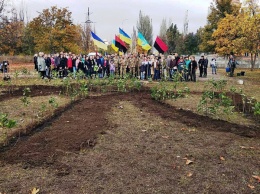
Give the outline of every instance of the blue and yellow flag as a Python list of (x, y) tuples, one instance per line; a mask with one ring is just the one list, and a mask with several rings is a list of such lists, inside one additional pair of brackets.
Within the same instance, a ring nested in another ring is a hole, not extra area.
[(112, 40), (111, 47), (115, 52), (118, 52), (119, 48), (115, 46), (115, 40)]
[(126, 33), (120, 28), (119, 29), (119, 35), (120, 39), (127, 43), (127, 44), (131, 44), (132, 42), (132, 41), (129, 35)]
[(102, 40), (95, 34), (91, 31), (92, 39), (93, 37), (94, 45), (95, 45), (99, 48), (104, 49), (102, 50), (107, 50), (107, 45), (102, 41), (104, 40)]
[(146, 49), (146, 51), (151, 49), (152, 48), (148, 43), (146, 39), (144, 37), (139, 31), (138, 33), (138, 40), (137, 41), (139, 46), (141, 46), (145, 51)]

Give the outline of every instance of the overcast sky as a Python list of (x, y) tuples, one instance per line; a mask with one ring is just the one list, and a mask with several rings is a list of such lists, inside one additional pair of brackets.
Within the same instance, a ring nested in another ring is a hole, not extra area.
[(95, 27), (96, 33), (101, 39), (111, 41), (118, 32), (119, 27), (123, 28), (126, 33), (131, 36), (134, 26), (135, 28), (138, 18), (140, 9), (144, 15), (149, 15), (152, 20), (154, 37), (159, 34), (160, 25), (164, 17), (166, 18), (168, 24), (169, 19), (178, 26), (179, 31), (183, 32), (183, 26), (186, 12), (188, 9), (189, 32), (195, 32), (200, 27), (205, 25), (209, 7), (212, 0), (12, 0), (13, 4), (18, 7), (23, 4), (28, 13), (29, 19), (33, 19), (34, 17), (38, 16), (38, 12), (42, 12), (43, 9), (48, 8), (55, 5), (60, 8), (66, 7), (72, 12), (72, 16), (74, 23), (83, 25), (86, 20), (88, 7), (89, 7), (91, 15), (90, 14), (90, 19), (95, 22), (92, 26)]

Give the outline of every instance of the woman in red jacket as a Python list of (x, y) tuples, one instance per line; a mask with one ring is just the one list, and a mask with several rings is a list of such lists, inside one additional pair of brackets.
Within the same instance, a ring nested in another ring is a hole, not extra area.
[(68, 58), (67, 63), (67, 67), (70, 72), (73, 72), (73, 68), (71, 55), (69, 55)]

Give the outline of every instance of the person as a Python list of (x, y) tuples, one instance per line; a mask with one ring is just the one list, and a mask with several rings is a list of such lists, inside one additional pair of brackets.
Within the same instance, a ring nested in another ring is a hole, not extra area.
[(61, 56), (59, 68), (59, 77), (62, 78), (67, 76), (67, 59), (65, 55), (65, 54), (62, 53)]
[(118, 63), (119, 72), (119, 76), (122, 78), (124, 78), (126, 70), (126, 59), (123, 57), (125, 56), (121, 56), (119, 59), (119, 65)]
[(190, 71), (191, 77), (191, 81), (196, 82), (196, 75), (197, 65), (198, 67), (197, 61), (196, 61), (194, 56), (191, 56), (190, 60), (191, 60), (189, 69)]
[(34, 61), (35, 70), (38, 71), (38, 67), (37, 62), (38, 55), (36, 54), (35, 54), (33, 59)]
[(54, 55), (51, 55), (50, 60), (51, 58), (51, 71), (56, 71), (57, 69), (57, 67), (55, 65), (55, 59)]
[(146, 76), (147, 74), (146, 79), (150, 79), (151, 77), (151, 70), (152, 62), (151, 64), (151, 59), (148, 55), (147, 59), (147, 63), (146, 70), (147, 68), (146, 72)]
[(93, 57), (94, 56), (90, 56), (88, 60), (88, 66), (87, 64), (88, 71), (88, 75), (91, 79), (92, 77), (92, 75), (94, 71), (94, 67), (96, 63)]
[(230, 77), (233, 77), (234, 75), (234, 71), (236, 67), (238, 64), (233, 55), (231, 55), (228, 63), (228, 67), (230, 68)]
[(165, 58), (164, 59), (164, 55), (159, 56), (158, 58), (160, 65), (160, 71), (159, 69), (160, 76), (160, 80), (163, 76), (164, 81), (165, 80), (167, 79), (167, 62)]
[(178, 60), (179, 62), (180, 57), (177, 52), (176, 54), (175, 52), (174, 56), (177, 64)]
[(166, 63), (166, 69), (168, 70), (168, 74), (171, 79), (171, 66), (172, 56), (170, 55), (168, 55)]
[(72, 59), (71, 55), (68, 55), (67, 62), (67, 67), (69, 72), (72, 73), (73, 71)]
[(140, 79), (143, 80), (145, 79), (145, 71), (147, 63), (147, 61), (146, 57), (144, 57), (140, 67)]
[(51, 60), (50, 55), (45, 54), (44, 56), (46, 67), (46, 77), (50, 79), (51, 77)]
[(80, 72), (78, 71), (85, 73), (85, 66), (83, 65), (86, 65), (82, 63), (82, 56), (80, 55), (76, 58), (78, 58), (76, 62), (77, 71)]
[(57, 71), (59, 72), (60, 70), (60, 55), (61, 54), (57, 53), (54, 59), (54, 62), (56, 70)]
[(76, 65), (77, 58), (75, 54), (73, 55), (72, 64), (73, 78), (76, 78), (76, 74), (77, 70)]
[(139, 66), (140, 62), (140, 58), (136, 55), (134, 55), (134, 75), (137, 79), (140, 75), (139, 74), (139, 68), (140, 64)]
[(131, 71), (130, 66), (130, 55), (128, 58), (127, 56), (125, 60), (126, 74), (130, 75), (128, 74), (130, 74), (130, 69)]
[(98, 78), (103, 78), (103, 69), (101, 65), (102, 64), (99, 64), (98, 69), (97, 73), (98, 71)]
[(4, 64), (0, 63), (0, 70), (3, 74), (3, 65)]
[(99, 67), (97, 63), (95, 61), (95, 64), (93, 70), (94, 70), (93, 73), (95, 78), (96, 78), (98, 70), (99, 70)]
[(212, 69), (212, 74), (217, 74), (217, 70), (216, 72), (217, 69), (216, 60), (215, 58), (212, 58), (210, 65)]
[(114, 77), (115, 71), (115, 67), (114, 60), (112, 59), (109, 64), (111, 65), (109, 65), (110, 71), (110, 72), (109, 76)]
[[(177, 58), (174, 56), (171, 64), (172, 70), (172, 79), (173, 77), (177, 72), (178, 70), (178, 64), (177, 64), (179, 59), (181, 58)], [(178, 57), (178, 54), (177, 55)]]
[(208, 62), (207, 56), (204, 57), (203, 71), (203, 77), (207, 77), (207, 74)]
[(155, 57), (153, 64), (154, 74), (154, 80), (158, 81), (156, 80), (160, 79), (160, 62), (158, 58), (159, 57)]
[(184, 69), (186, 64), (185, 63), (183, 56), (181, 56), (178, 63), (178, 70), (180, 77), (180, 81), (183, 81), (184, 77)]
[(198, 62), (199, 66), (199, 73), (200, 73), (199, 77), (202, 77), (203, 73), (204, 65), (205, 61), (204, 56), (201, 56), (201, 57)]
[(185, 81), (189, 81), (189, 80), (191, 76), (189, 69), (190, 63), (191, 61), (189, 57), (187, 55), (185, 58), (185, 64), (184, 73), (184, 77)]
[(2, 68), (1, 69), (3, 70), (0, 70), (4, 73), (8, 73), (9, 71), (8, 72), (9, 68), (9, 62), (6, 60), (2, 62)]
[(171, 61), (170, 64), (170, 79), (172, 79), (174, 75), (177, 71), (177, 61), (175, 57), (176, 56), (173, 56)]
[(106, 56), (104, 62), (105, 72), (104, 77), (109, 77), (110, 75), (110, 66), (111, 58), (109, 54), (107, 57)]
[(38, 70), (42, 79), (44, 79), (46, 75), (46, 65), (44, 57), (44, 53), (43, 52), (39, 52), (39, 57), (38, 55), (37, 60)]

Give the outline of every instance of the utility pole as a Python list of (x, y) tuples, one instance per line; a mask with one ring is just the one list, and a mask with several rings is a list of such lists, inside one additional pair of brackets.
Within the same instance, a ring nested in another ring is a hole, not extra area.
[(184, 24), (184, 28), (183, 33), (185, 37), (188, 33), (188, 22), (189, 24), (188, 15), (188, 9), (185, 14)]

